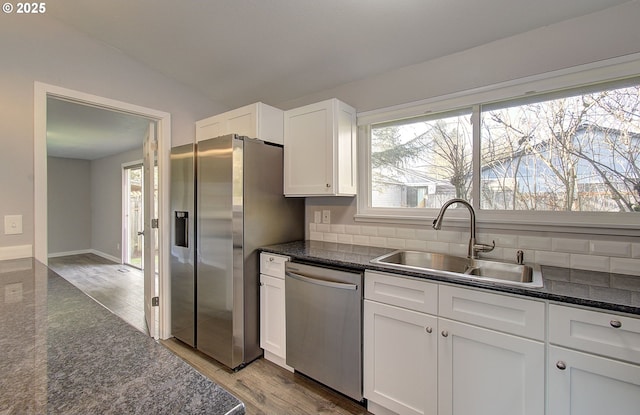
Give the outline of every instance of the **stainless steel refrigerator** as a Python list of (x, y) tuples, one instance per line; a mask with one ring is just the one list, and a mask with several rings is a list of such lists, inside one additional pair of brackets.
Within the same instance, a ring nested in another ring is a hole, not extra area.
[(304, 200), (299, 198), (284, 198), (283, 193), (283, 146), (234, 135), (227, 135), (172, 149), (171, 160), (171, 207), (173, 219), (171, 253), (171, 303), (172, 335), (233, 369), (250, 362), (262, 354), (259, 344), (259, 257), (257, 249), (266, 245), (304, 239)]

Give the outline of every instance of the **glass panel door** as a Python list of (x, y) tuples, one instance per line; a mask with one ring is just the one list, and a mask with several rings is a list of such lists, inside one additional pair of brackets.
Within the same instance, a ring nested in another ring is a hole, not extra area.
[(125, 200), (125, 229), (126, 235), (125, 239), (124, 260), (125, 264), (141, 269), (143, 268), (142, 254), (144, 241), (142, 236), (144, 215), (143, 214), (143, 166), (141, 164), (125, 168), (125, 176), (126, 180), (125, 189), (127, 196)]

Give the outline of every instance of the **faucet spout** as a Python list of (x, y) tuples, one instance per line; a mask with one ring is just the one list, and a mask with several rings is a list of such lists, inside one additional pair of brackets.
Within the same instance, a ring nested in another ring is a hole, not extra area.
[(475, 212), (471, 204), (463, 199), (455, 198), (449, 200), (443, 204), (437, 216), (434, 220), (432, 225), (435, 230), (440, 230), (443, 222), (444, 214), (451, 205), (458, 203), (463, 205), (468, 209), (470, 216), (470, 235), (468, 247), (468, 258), (477, 258), (478, 252), (491, 252), (495, 247), (495, 241), (490, 245), (476, 243), (476, 219)]

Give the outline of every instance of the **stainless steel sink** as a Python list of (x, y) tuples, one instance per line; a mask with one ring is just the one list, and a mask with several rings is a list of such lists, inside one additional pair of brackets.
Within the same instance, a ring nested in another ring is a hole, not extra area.
[(506, 284), (530, 287), (542, 287), (542, 277), (538, 267), (534, 266), (489, 260), (474, 259), (443, 254), (419, 251), (403, 250), (398, 250), (375, 258), (369, 262), (394, 268), (426, 272), (442, 276), (452, 276)]

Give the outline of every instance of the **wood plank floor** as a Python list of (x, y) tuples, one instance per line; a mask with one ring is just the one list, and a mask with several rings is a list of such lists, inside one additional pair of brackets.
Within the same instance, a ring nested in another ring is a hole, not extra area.
[[(207, 356), (173, 338), (159, 342), (187, 362), (203, 374), (233, 394), (245, 403), (246, 413), (250, 415), (275, 414), (279, 415), (316, 414), (368, 414), (365, 408), (352, 400), (318, 383), (299, 374), (292, 373), (262, 358), (258, 359), (239, 371), (233, 372)], [(144, 320), (143, 279), (141, 271), (115, 263), (93, 254), (82, 254), (65, 257), (50, 258), (49, 267), (118, 316), (143, 332), (148, 333)]]
[(50, 258), (48, 266), (57, 273), (109, 310), (142, 332), (148, 334), (148, 330), (144, 316), (144, 280), (142, 271), (136, 268), (116, 263), (97, 255), (88, 253), (61, 257)]

